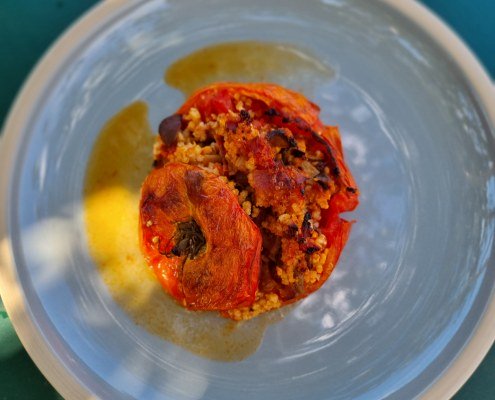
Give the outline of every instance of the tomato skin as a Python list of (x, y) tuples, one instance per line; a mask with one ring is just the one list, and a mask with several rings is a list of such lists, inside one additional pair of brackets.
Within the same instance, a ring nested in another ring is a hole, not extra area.
[[(235, 110), (235, 105), (229, 88), (218, 87), (214, 94), (212, 93), (198, 93), (197, 95), (193, 95), (190, 99), (194, 98), (195, 106), (200, 112), (203, 120), (208, 118), (213, 114), (217, 115), (219, 114), (228, 112), (228, 110)], [(188, 107), (189, 101), (186, 101), (182, 107), (177, 112), (178, 114), (182, 114), (188, 111), (192, 107)]]
[[(280, 115), (299, 117), (308, 125), (314, 127), (324, 127), (319, 120), (319, 107), (298, 93), (281, 87), (277, 85), (262, 83), (238, 83), (224, 82), (210, 85), (197, 91), (190, 96), (182, 106), (178, 109), (177, 113), (182, 114), (186, 112), (192, 107), (196, 107), (204, 117), (208, 118), (213, 113), (227, 112), (229, 110), (235, 111), (235, 97), (240, 96), (245, 96), (257, 102), (264, 108), (273, 108)], [(256, 103), (252, 108), (256, 109)]]
[[(200, 168), (180, 163), (170, 163), (161, 168), (153, 170), (143, 184), (140, 208), (141, 212), (140, 220), (141, 242), (144, 254), (165, 290), (186, 307), (195, 310), (225, 310), (253, 304), (258, 283), (261, 247), (261, 235), (258, 228), (242, 209), (226, 184), (216, 176)], [(206, 241), (205, 249), (192, 259), (185, 255), (177, 256), (173, 254), (173, 249), (176, 245), (175, 236), (179, 223), (192, 220), (198, 224)]]
[(250, 177), (250, 184), (253, 188), (255, 192), (255, 197), (258, 204), (265, 207), (273, 207), (273, 209), (283, 214), (286, 210), (286, 204), (300, 204), (304, 207), (304, 199), (303, 195), (304, 185), (304, 176), (291, 167), (282, 167), (278, 166), (269, 169), (261, 170), (257, 170), (252, 173)]

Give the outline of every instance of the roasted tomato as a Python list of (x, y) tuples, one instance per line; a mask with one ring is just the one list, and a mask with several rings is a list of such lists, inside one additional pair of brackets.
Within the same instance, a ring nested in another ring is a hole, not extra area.
[[(220, 310), (224, 316), (238, 320), (251, 318), (261, 313), (296, 301), (315, 291), (326, 281), (336, 264), (349, 235), (352, 223), (340, 218), (340, 213), (353, 210), (358, 204), (358, 188), (345, 162), (338, 128), (323, 125), (319, 118), (319, 108), (300, 94), (272, 84), (250, 84), (221, 83), (211, 85), (196, 92), (171, 116), (164, 119), (160, 126), (160, 136), (155, 147), (155, 168), (143, 186), (141, 209), (141, 225), (144, 252), (166, 290), (189, 308)], [(199, 186), (204, 196), (194, 195), (189, 188)], [(192, 183), (196, 178), (202, 185)]]
[(358, 204), (358, 189), (353, 177), (345, 163), (339, 131), (337, 127), (323, 125), (319, 118), (320, 108), (300, 94), (277, 85), (260, 83), (249, 84), (231, 83), (216, 83), (208, 86), (195, 92), (178, 110), (177, 114), (184, 114), (193, 107), (199, 110), (204, 121), (210, 120), (213, 116), (231, 111), (236, 111), (236, 98), (244, 97), (252, 100), (251, 110), (257, 115), (257, 121), (267, 121), (281, 128), (288, 128), (296, 138), (305, 138), (308, 148), (322, 151), (326, 164), (332, 168), (332, 174), (339, 185), (339, 189), (332, 199), (333, 207), (336, 213), (354, 210)]
[(147, 259), (165, 289), (186, 307), (197, 310), (225, 310), (252, 304), (257, 290), (260, 264), (261, 236), (259, 229), (240, 207), (237, 200), (224, 181), (200, 168), (180, 163), (171, 163), (159, 169), (155, 169), (145, 180), (142, 191), (140, 222), (142, 237), (142, 245)]

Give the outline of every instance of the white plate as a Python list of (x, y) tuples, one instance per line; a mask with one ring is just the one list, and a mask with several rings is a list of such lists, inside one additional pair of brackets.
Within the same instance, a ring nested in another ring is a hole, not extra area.
[[(72, 27), (44, 57), (20, 94), (6, 124), (1, 151), (1, 289), (6, 308), (27, 351), (53, 385), (64, 397), (224, 399), (239, 398), (335, 398), (448, 398), (466, 381), (493, 343), (495, 320), (493, 245), (495, 205), (494, 147), (495, 99), (489, 79), (466, 47), (439, 21), (419, 5), (408, 1), (269, 1), (158, 1), (136, 2), (117, 0), (100, 4)], [(176, 59), (207, 44), (243, 39), (286, 42), (309, 50), (338, 73), (315, 88), (301, 88), (321, 107), (324, 121), (340, 125), (349, 164), (362, 191), (361, 206), (352, 216), (358, 220), (338, 267), (323, 289), (296, 306), (283, 320), (269, 327), (259, 352), (241, 362), (223, 363), (200, 358), (137, 327), (114, 303), (88, 254), (81, 214), (81, 192), (86, 163), (99, 130), (107, 119), (132, 100), (141, 99), (149, 104), (152, 127), (180, 105), (182, 94), (162, 84), (163, 69)]]

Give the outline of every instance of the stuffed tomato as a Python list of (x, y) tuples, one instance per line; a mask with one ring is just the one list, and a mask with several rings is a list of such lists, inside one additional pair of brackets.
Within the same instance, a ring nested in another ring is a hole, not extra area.
[(345, 162), (338, 128), (324, 125), (319, 118), (319, 108), (300, 94), (273, 84), (252, 84), (218, 83), (195, 92), (175, 113), (162, 121), (154, 150), (154, 169), (143, 184), (140, 207), (140, 229), (142, 250), (165, 290), (187, 308), (198, 310), (215, 310), (232, 319), (243, 320), (301, 299), (318, 289), (331, 274), (346, 243), (352, 224), (340, 217), (340, 213), (353, 210), (358, 204), (358, 188)]

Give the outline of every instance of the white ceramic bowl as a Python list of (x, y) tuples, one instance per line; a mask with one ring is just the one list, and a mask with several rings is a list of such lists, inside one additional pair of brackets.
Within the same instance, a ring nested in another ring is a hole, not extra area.
[[(40, 369), (62, 395), (69, 398), (179, 398), (183, 399), (306, 398), (448, 398), (466, 381), (493, 343), (495, 320), (493, 250), (495, 205), (495, 98), (489, 79), (467, 48), (440, 21), (415, 2), (403, 1), (237, 1), (116, 1), (102, 2), (70, 29), (44, 57), (24, 87), (6, 123), (1, 145), (0, 283), (4, 302), (23, 344)], [(223, 363), (200, 358), (137, 327), (114, 302), (101, 280), (88, 253), (81, 215), (82, 183), (90, 150), (103, 123), (125, 105), (139, 98), (149, 103), (152, 126), (179, 106), (183, 96), (160, 81), (165, 67), (176, 59), (207, 44), (242, 39), (281, 41), (306, 48), (338, 73), (307, 94), (322, 107), (323, 120), (340, 125), (348, 161), (362, 191), (361, 206), (352, 216), (358, 220), (338, 267), (323, 289), (296, 306), (283, 320), (269, 327), (259, 352), (241, 362)]]

